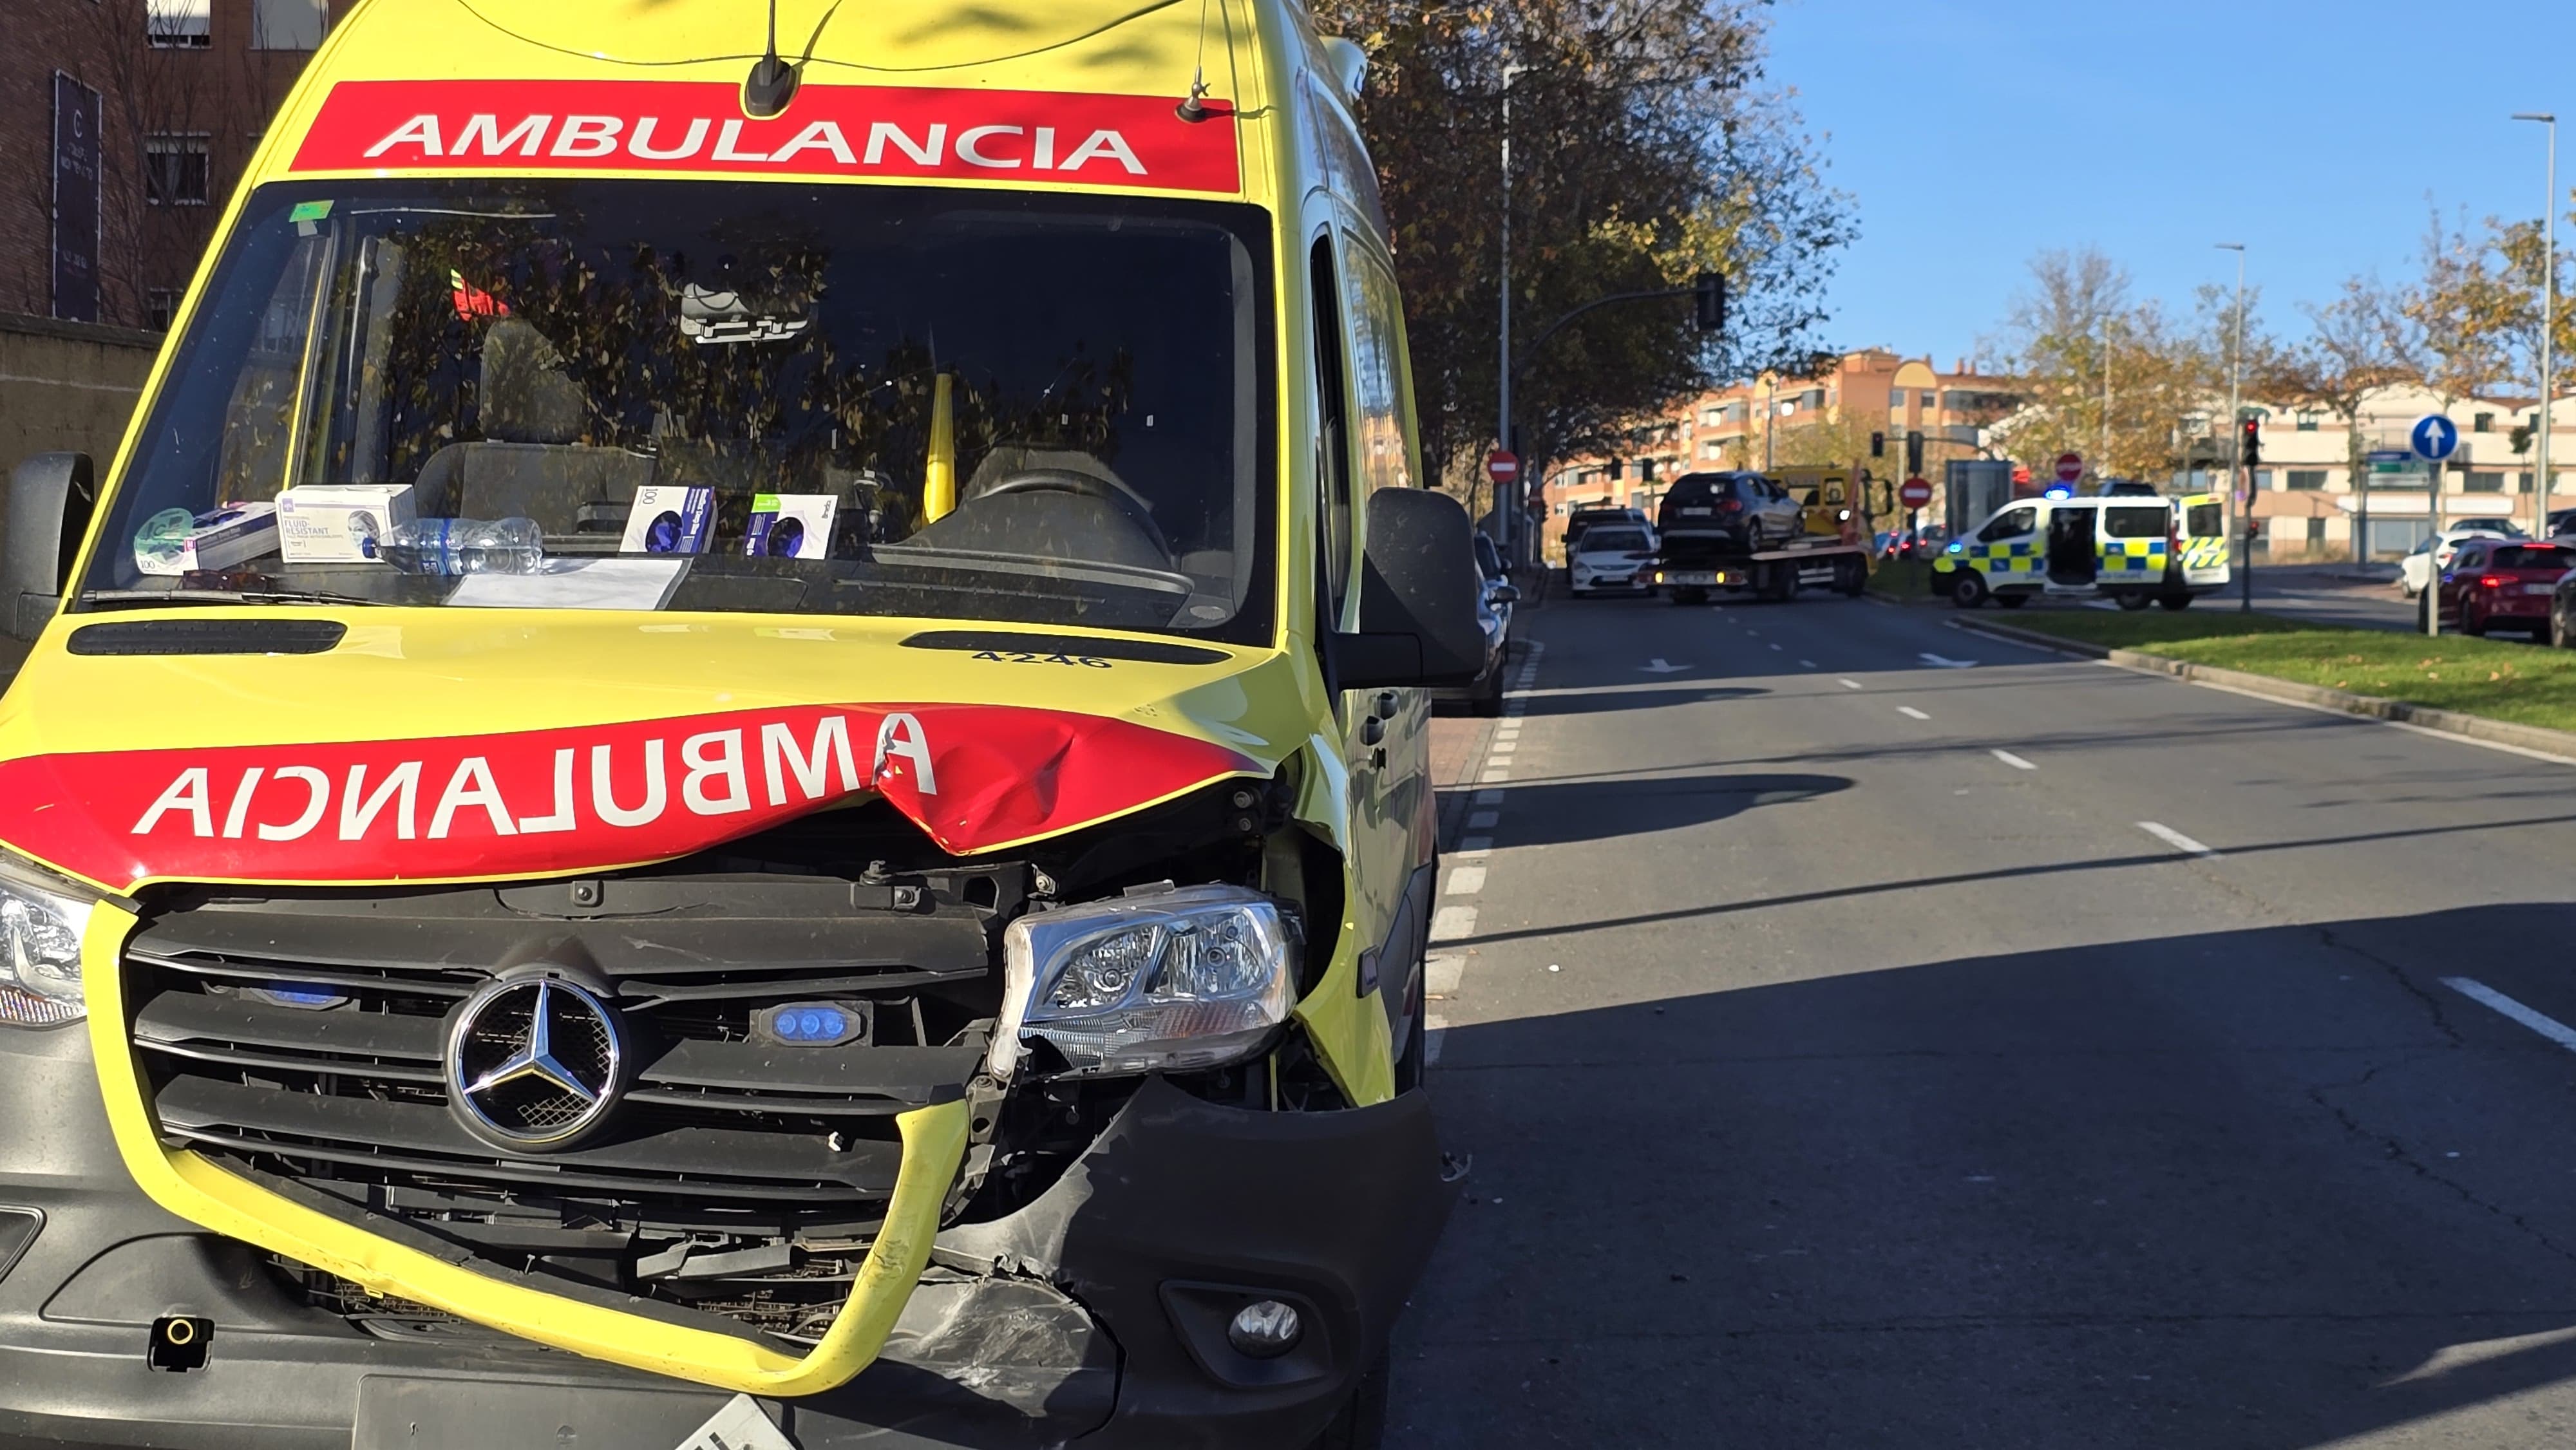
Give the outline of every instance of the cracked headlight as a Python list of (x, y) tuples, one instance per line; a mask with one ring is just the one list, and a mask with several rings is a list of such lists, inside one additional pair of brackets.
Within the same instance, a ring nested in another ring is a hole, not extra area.
[(56, 1026), (85, 1016), (80, 947), (96, 899), (78, 894), (72, 883), (40, 875), (12, 863), (0, 862), (0, 1025), (32, 1027)]
[(1077, 905), (1021, 917), (1006, 931), (1004, 1012), (988, 1060), (995, 1077), (1007, 1080), (1031, 1038), (1050, 1042), (1076, 1075), (1111, 1075), (1190, 1070), (1235, 1061), (1260, 1049), (1288, 1017), (1296, 963), (1292, 934), (1276, 903), (1259, 893), (1229, 886), (1197, 886)]

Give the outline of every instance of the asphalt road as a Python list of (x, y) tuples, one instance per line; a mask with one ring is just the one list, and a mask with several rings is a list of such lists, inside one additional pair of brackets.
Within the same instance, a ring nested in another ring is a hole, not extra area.
[(1809, 595), (1786, 607), (1588, 600), (1524, 616), (1543, 653), (1501, 729), (1445, 873), (1434, 1092), (1452, 1150), (1473, 1157), (1462, 1200), (1399, 1334), (1391, 1446), (2516, 1446), (2567, 1443), (2576, 1422), (2576, 1055), (2471, 993), (2576, 1025), (2576, 767), (2038, 653), (1948, 629), (1946, 614)]

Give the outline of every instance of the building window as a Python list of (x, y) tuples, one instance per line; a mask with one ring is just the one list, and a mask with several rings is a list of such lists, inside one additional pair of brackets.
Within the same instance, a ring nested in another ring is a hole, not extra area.
[(2252, 487), (2258, 491), (2267, 490), (2273, 488), (2273, 471), (2269, 469), (2258, 469), (2252, 470)]
[(210, 21), (211, 0), (145, 0), (148, 42), (152, 47), (202, 49), (211, 46)]
[(254, 0), (251, 48), (257, 50), (311, 51), (319, 47), (326, 25), (325, 0)]
[(1703, 410), (1701, 418), (1703, 426), (1714, 427), (1721, 422), (1723, 415), (1723, 409), (1719, 407), (1710, 407)]
[(2306, 520), (2307, 542), (2312, 546), (2320, 546), (2326, 542), (2326, 520), (2322, 517), (2311, 517)]
[(2487, 412), (2480, 412), (2473, 415), (2473, 431), (2477, 433), (2489, 433), (2493, 432), (2494, 414)]
[(2318, 431), (2320, 423), (2319, 415), (2313, 412), (2303, 412), (2296, 415), (2296, 431), (2309, 432)]
[(171, 329), (182, 294), (179, 288), (153, 288), (147, 290), (145, 306), (145, 326), (152, 330), (165, 332)]
[(210, 187), (209, 137), (202, 133), (151, 133), (145, 138), (145, 175), (148, 202), (156, 206), (188, 206), (208, 204)]
[(2504, 474), (2499, 471), (2473, 471), (2464, 474), (2463, 491), (2469, 493), (2502, 493), (2504, 489)]
[(2294, 469), (2285, 471), (2286, 489), (2292, 491), (2321, 491), (2325, 488), (2327, 470)]
[(1925, 391), (1920, 394), (1920, 406), (1925, 409), (1934, 409), (1937, 405), (1937, 395), (1931, 391)]

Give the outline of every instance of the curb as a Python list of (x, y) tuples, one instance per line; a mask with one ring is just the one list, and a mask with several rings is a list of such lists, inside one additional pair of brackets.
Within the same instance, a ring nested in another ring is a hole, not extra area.
[(2001, 639), (2245, 693), (2568, 758), (2576, 759), (2576, 733), (2527, 725), (2179, 660), (2137, 650), (2108, 648), (1999, 624), (1961, 620), (1956, 627)]

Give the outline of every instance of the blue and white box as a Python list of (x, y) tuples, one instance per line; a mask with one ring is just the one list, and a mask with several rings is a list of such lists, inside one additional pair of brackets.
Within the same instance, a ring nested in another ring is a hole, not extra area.
[(838, 496), (823, 494), (761, 494), (755, 494), (745, 538), (745, 553), (751, 556), (805, 559), (828, 559), (839, 502)]
[(638, 487), (621, 542), (621, 552), (633, 554), (697, 554), (705, 551), (713, 531), (714, 495), (711, 488), (650, 485)]

